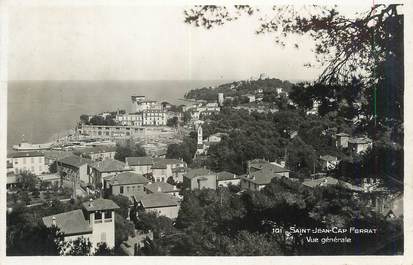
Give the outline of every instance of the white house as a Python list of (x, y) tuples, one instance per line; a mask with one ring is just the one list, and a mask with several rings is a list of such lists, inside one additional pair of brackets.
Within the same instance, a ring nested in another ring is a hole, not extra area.
[(32, 173), (36, 175), (39, 175), (43, 173), (48, 172), (48, 167), (45, 162), (45, 156), (42, 152), (34, 151), (26, 151), (22, 152), (17, 152), (11, 153), (7, 155), (7, 172), (12, 172), (18, 174), (27, 171)]
[(154, 193), (148, 194), (141, 198), (141, 199), (138, 203), (138, 208), (150, 212), (154, 212), (160, 215), (173, 219), (177, 218), (180, 206), (179, 203), (178, 198), (165, 193), (156, 192)]
[(350, 138), (348, 141), (348, 146), (351, 151), (352, 152), (358, 154), (359, 154), (366, 151), (370, 148), (371, 148), (373, 143), (372, 140), (366, 137), (359, 137), (355, 138)]
[(80, 209), (44, 217), (42, 219), (43, 223), (48, 227), (57, 226), (63, 234), (64, 238), (64, 241), (71, 241), (81, 237), (87, 238), (92, 243), (91, 254), (99, 243), (106, 243), (109, 248), (113, 248), (115, 245), (115, 214), (114, 210), (120, 207), (111, 200), (103, 199), (96, 199), (82, 204), (82, 209)]
[(323, 155), (322, 157), (321, 155), (319, 161), (320, 159), (321, 168), (324, 170), (330, 170), (334, 169), (338, 165), (339, 161), (337, 157), (329, 155)]
[(222, 171), (217, 173), (217, 187), (222, 186), (222, 187), (226, 187), (229, 185), (234, 185), (239, 186), (240, 184), (240, 179), (238, 175), (236, 174), (225, 171)]
[(155, 182), (153, 183), (149, 183), (145, 186), (145, 190), (147, 194), (155, 193), (159, 192), (162, 193), (166, 193), (171, 195), (175, 197), (179, 197), (179, 194), (180, 190), (175, 186), (168, 183), (162, 182)]

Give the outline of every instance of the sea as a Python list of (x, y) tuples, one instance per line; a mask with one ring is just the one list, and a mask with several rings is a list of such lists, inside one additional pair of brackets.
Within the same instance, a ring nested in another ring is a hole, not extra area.
[(131, 110), (131, 95), (143, 95), (152, 100), (165, 101), (178, 105), (187, 103), (182, 99), (186, 92), (192, 89), (217, 86), (231, 80), (206, 80), (170, 81), (12, 81), (8, 82), (7, 98), (8, 110), (7, 133), (7, 149), (23, 140), (32, 143), (43, 143), (52, 141), (69, 130), (75, 128), (81, 114), (95, 114), (107, 111), (115, 111), (119, 109)]

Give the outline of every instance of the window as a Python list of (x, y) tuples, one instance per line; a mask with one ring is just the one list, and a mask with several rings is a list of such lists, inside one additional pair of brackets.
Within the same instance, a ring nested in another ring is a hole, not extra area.
[(101, 223), (102, 221), (102, 212), (98, 211), (96, 212), (95, 213), (95, 223)]
[(124, 192), (124, 187), (122, 186), (120, 186), (120, 193), (123, 194)]
[(112, 212), (111, 210), (107, 210), (103, 213), (105, 213), (105, 222), (111, 222), (112, 220)]
[(127, 193), (131, 192), (130, 191), (130, 187), (128, 185), (127, 187)]

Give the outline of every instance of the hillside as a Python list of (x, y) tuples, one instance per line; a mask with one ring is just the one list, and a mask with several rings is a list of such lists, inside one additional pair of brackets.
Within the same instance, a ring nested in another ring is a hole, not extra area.
[(293, 85), (290, 81), (283, 81), (279, 79), (273, 78), (267, 78), (265, 79), (252, 80), (242, 81), (237, 81), (220, 85), (214, 88), (209, 87), (205, 87), (198, 89), (194, 89), (185, 94), (185, 99), (194, 99), (212, 101), (217, 99), (218, 93), (224, 93), (225, 96), (231, 96), (231, 97), (244, 95), (247, 94), (255, 94), (256, 89), (262, 89), (264, 93), (269, 93), (277, 88), (283, 88), (288, 93)]

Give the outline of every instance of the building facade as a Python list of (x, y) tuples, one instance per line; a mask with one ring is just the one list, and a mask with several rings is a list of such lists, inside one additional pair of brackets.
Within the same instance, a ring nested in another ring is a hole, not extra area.
[(101, 145), (103, 146), (97, 146), (88, 148), (84, 148), (73, 151), (74, 154), (80, 156), (80, 157), (89, 159), (93, 161), (101, 161), (107, 159), (114, 159), (116, 152), (116, 146), (105, 146)]
[(83, 158), (73, 155), (57, 160), (57, 170), (62, 178), (66, 180), (77, 184), (80, 180), (86, 184), (91, 183), (91, 179), (89, 177), (88, 171), (88, 167), (92, 162), (91, 160)]
[(138, 126), (112, 126), (90, 125), (86, 125), (82, 124), (78, 129), (78, 133), (92, 137), (100, 139), (110, 139), (117, 138), (121, 139), (133, 137), (141, 137), (145, 136), (145, 128)]
[(18, 152), (7, 154), (7, 172), (12, 172), (18, 174), (24, 172), (30, 172), (36, 175), (40, 175), (40, 174), (48, 172), (48, 167), (45, 162), (45, 156), (42, 152), (34, 151), (26, 151), (22, 152)]
[(89, 166), (89, 173), (92, 183), (95, 187), (102, 186), (103, 188), (103, 179), (108, 176), (112, 175), (116, 175), (123, 172), (131, 170), (126, 168), (126, 164), (120, 161), (112, 159), (105, 159), (107, 160), (99, 161), (95, 162)]
[(145, 126), (166, 126), (167, 122), (167, 117), (166, 112), (160, 109), (159, 110), (155, 109), (150, 109), (142, 112), (142, 125)]

